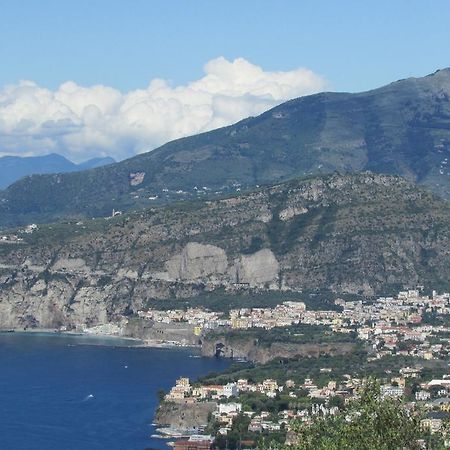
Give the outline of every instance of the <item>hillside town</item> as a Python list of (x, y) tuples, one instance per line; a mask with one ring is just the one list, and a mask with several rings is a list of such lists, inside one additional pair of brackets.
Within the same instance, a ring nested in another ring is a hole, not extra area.
[(434, 290), (430, 296), (423, 295), (419, 289), (404, 291), (400, 291), (396, 297), (380, 297), (373, 301), (346, 301), (339, 299), (334, 302), (338, 310), (308, 310), (303, 301), (286, 301), (273, 308), (249, 308), (231, 309), (228, 317), (221, 313), (201, 308), (192, 308), (163, 311), (151, 309), (137, 313), (141, 318), (162, 323), (184, 322), (193, 326), (196, 334), (206, 333), (211, 330), (225, 330), (272, 329), (276, 327), (287, 327), (300, 324), (325, 326), (335, 333), (353, 333), (373, 350), (373, 358), (380, 358), (387, 355), (410, 356), (426, 359), (439, 359), (446, 358), (450, 350), (450, 327), (446, 325), (445, 319), (450, 317), (450, 293), (439, 294)]
[[(302, 384), (289, 379), (282, 384), (273, 379), (265, 379), (259, 383), (252, 383), (245, 379), (239, 379), (235, 382), (222, 385), (191, 384), (189, 378), (180, 378), (165, 397), (164, 402), (185, 405), (192, 405), (198, 403), (207, 403), (213, 405), (207, 426), (188, 430), (160, 429), (159, 431), (169, 436), (190, 435), (195, 442), (213, 442), (215, 436), (226, 436), (231, 432), (236, 421), (245, 421), (247, 431), (252, 434), (256, 442), (258, 435), (283, 432), (286, 443), (295, 443), (295, 434), (292, 425), (297, 423), (310, 424), (314, 418), (337, 414), (343, 406), (358, 398), (363, 387), (367, 380), (353, 377), (347, 374), (341, 379), (330, 379), (324, 386), (307, 377)], [(383, 379), (379, 389), (381, 398), (390, 398), (403, 400), (403, 407), (411, 411), (425, 411), (420, 425), (432, 433), (443, 432), (450, 417), (450, 373), (440, 379), (432, 379), (425, 382), (421, 381), (422, 366), (401, 368), (397, 373)], [(270, 405), (264, 399), (273, 401), (268, 408), (254, 407), (256, 398), (260, 405)]]
[[(258, 328), (269, 330), (276, 327), (288, 327), (299, 324), (327, 326), (332, 333), (352, 333), (367, 350), (367, 358), (371, 361), (406, 358), (416, 363), (393, 370), (386, 368), (379, 379), (379, 397), (398, 399), (409, 412), (422, 412), (421, 426), (432, 434), (446, 432), (450, 417), (450, 372), (447, 364), (450, 347), (450, 328), (446, 325), (450, 312), (450, 294), (433, 292), (429, 297), (417, 290), (400, 291), (396, 297), (381, 297), (374, 301), (335, 301), (336, 310), (311, 311), (300, 301), (287, 301), (273, 308), (243, 308), (230, 310), (229, 316), (199, 308), (189, 308), (185, 310), (159, 311), (151, 310), (139, 313), (141, 317), (157, 321), (187, 322), (203, 332), (220, 329), (234, 331)], [(261, 436), (274, 436), (286, 443), (295, 443), (295, 423), (311, 424), (315, 417), (335, 416), (348, 403), (358, 399), (367, 379), (355, 375), (354, 371), (342, 374), (326, 366), (320, 368), (320, 375), (316, 378), (309, 376), (302, 379), (285, 379), (265, 378), (258, 382), (240, 378), (224, 383), (192, 382), (187, 378), (180, 378), (163, 399), (163, 403), (194, 407), (200, 404), (207, 404), (212, 408), (207, 422), (197, 428), (185, 429), (161, 428), (159, 432), (172, 437), (185, 436), (185, 440), (175, 442), (175, 448), (204, 448), (218, 442), (229, 439), (238, 424), (242, 432), (242, 423), (255, 444)], [(434, 360), (441, 370), (434, 372), (427, 364)]]

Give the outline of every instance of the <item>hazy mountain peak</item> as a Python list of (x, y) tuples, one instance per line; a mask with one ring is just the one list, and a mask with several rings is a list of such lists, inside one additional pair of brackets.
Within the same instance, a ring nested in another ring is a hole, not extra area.
[(114, 159), (110, 157), (102, 157), (94, 158), (80, 164), (76, 164), (59, 154), (55, 153), (50, 153), (45, 155), (24, 157), (18, 156), (6, 156), (0, 157), (0, 189), (3, 189), (20, 179), (28, 175), (37, 174), (63, 173), (83, 170), (98, 167), (109, 164), (114, 163)]

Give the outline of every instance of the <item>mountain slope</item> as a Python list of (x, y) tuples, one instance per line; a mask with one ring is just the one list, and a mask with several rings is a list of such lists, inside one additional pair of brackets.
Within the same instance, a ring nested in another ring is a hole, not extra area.
[(77, 170), (79, 171), (92, 169), (115, 163), (115, 160), (111, 157), (97, 157), (88, 160), (82, 163), (77, 164)]
[(338, 293), (387, 294), (404, 287), (415, 287), (418, 283), (437, 290), (450, 288), (450, 204), (397, 177), (365, 173), (356, 175), (331, 175), (291, 181), (229, 199), (170, 205), (111, 218), (78, 223), (43, 226), (33, 234), (22, 234), (25, 240), (22, 244), (0, 243), (0, 327), (32, 325), (46, 327), (50, 326), (103, 323), (137, 311), (149, 302), (196, 296), (209, 292), (236, 291), (271, 291), (280, 296), (287, 291), (330, 289)]
[[(199, 135), (170, 142), (156, 150), (119, 163), (87, 172), (27, 177), (0, 194), (0, 225), (53, 220), (61, 217), (98, 216), (110, 214), (111, 210), (147, 206), (158, 196), (158, 201), (170, 201), (182, 195), (199, 196), (197, 188), (204, 187), (222, 193), (235, 190), (237, 185), (248, 187), (276, 182), (303, 175), (341, 171), (355, 172), (367, 170), (379, 173), (398, 174), (422, 185), (450, 200), (450, 171), (448, 167), (450, 155), (450, 68), (422, 78), (402, 80), (372, 91), (357, 94), (337, 93), (323, 93), (289, 101), (257, 117), (244, 120), (234, 125)], [(181, 190), (188, 194), (176, 194)]]
[(109, 157), (101, 158), (94, 158), (78, 165), (74, 163), (62, 156), (57, 154), (49, 154), (44, 156), (28, 157), (6, 156), (0, 158), (0, 189), (4, 189), (8, 186), (20, 179), (26, 176), (34, 174), (41, 174), (62, 173), (78, 171), (90, 169), (114, 163), (114, 159)]

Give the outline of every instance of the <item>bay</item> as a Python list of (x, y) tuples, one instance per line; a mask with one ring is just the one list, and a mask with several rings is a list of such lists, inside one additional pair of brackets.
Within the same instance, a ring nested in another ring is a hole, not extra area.
[(98, 449), (143, 450), (147, 448), (167, 448), (164, 441), (150, 437), (155, 431), (152, 421), (157, 404), (157, 393), (159, 389), (168, 390), (179, 376), (196, 377), (225, 369), (229, 364), (227, 360), (201, 357), (196, 350), (179, 348), (171, 349), (136, 347), (128, 340), (67, 335), (52, 335), (36, 333), (0, 333), (0, 448), (15, 450), (52, 450), (61, 449), (94, 450)]

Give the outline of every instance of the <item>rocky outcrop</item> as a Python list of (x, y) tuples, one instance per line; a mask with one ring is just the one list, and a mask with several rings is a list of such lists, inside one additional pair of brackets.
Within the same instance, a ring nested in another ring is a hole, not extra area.
[(289, 220), (293, 218), (298, 215), (307, 213), (309, 211), (305, 208), (300, 206), (293, 205), (286, 208), (282, 210), (279, 214), (279, 216), (280, 220), (285, 221)]
[(279, 358), (310, 357), (317, 357), (321, 355), (344, 355), (352, 352), (355, 348), (355, 344), (350, 342), (328, 343), (292, 343), (274, 342), (268, 346), (261, 345), (255, 340), (241, 338), (229, 340), (225, 335), (219, 338), (207, 336), (203, 337), (202, 350), (202, 356), (218, 356), (228, 358), (237, 358), (259, 363), (265, 363), (273, 359)]
[(164, 402), (160, 406), (155, 415), (155, 424), (162, 426), (166, 426), (178, 430), (190, 430), (195, 428), (204, 427), (208, 424), (208, 418), (211, 413), (215, 411), (217, 407), (217, 403), (213, 402), (190, 403), (177, 403)]
[(166, 281), (207, 282), (218, 284), (244, 284), (252, 287), (265, 286), (276, 287), (279, 270), (279, 264), (273, 252), (269, 249), (263, 249), (252, 254), (245, 254), (236, 259), (233, 264), (228, 264), (227, 254), (222, 248), (212, 245), (207, 245), (194, 242), (189, 242), (180, 253), (176, 254), (165, 263), (167, 271), (153, 274), (155, 278)]
[(166, 262), (168, 280), (174, 280), (191, 281), (213, 277), (220, 278), (226, 271), (228, 265), (227, 256), (225, 252), (222, 248), (212, 245), (189, 242), (183, 249), (181, 253), (175, 255)]
[(273, 252), (269, 249), (263, 249), (251, 255), (242, 255), (236, 262), (232, 270), (234, 277), (234, 281), (239, 284), (247, 284), (252, 287), (263, 285), (266, 285), (272, 288), (276, 288), (276, 282), (278, 278), (279, 270), (279, 264)]

